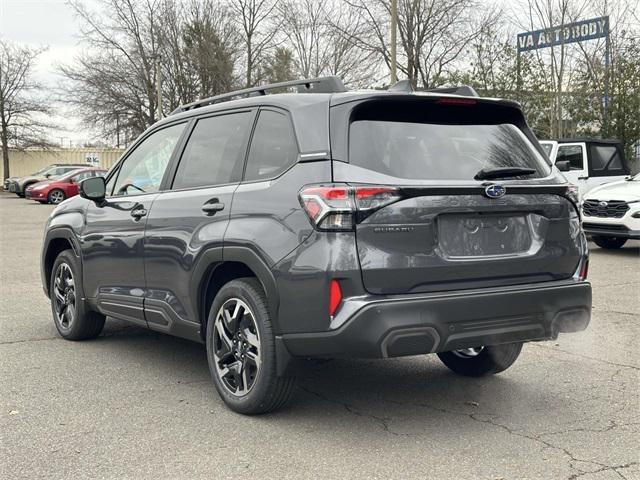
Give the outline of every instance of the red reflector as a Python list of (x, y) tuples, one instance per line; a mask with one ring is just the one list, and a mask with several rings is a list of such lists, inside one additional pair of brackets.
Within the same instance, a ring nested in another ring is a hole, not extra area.
[(436, 102), (437, 104), (450, 105), (474, 105), (478, 102), (476, 100), (463, 98), (442, 98)]
[(582, 264), (579, 276), (580, 280), (586, 280), (587, 278), (588, 272), (588, 268), (589, 264), (588, 259), (585, 259)]
[(333, 316), (338, 308), (342, 300), (342, 293), (340, 285), (338, 281), (334, 279), (335, 280), (331, 280), (330, 286), (329, 297), (329, 315)]

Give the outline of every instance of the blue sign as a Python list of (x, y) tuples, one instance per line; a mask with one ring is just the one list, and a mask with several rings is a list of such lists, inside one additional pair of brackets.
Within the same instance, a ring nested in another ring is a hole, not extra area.
[(517, 37), (517, 48), (518, 52), (528, 51), (563, 44), (573, 43), (605, 37), (609, 34), (609, 17), (605, 16), (545, 29), (521, 33)]

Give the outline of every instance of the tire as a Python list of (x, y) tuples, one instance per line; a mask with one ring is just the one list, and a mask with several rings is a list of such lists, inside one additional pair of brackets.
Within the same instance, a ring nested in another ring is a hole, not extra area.
[(499, 345), (479, 347), (476, 349), (469, 349), (438, 353), (438, 357), (449, 369), (458, 374), (471, 377), (477, 377), (499, 373), (510, 367), (517, 360), (522, 348), (523, 343), (511, 343)]
[(592, 238), (595, 243), (600, 247), (606, 249), (618, 249), (622, 247), (626, 243), (627, 239), (623, 238), (615, 237), (593, 236)]
[(255, 278), (242, 278), (231, 281), (222, 287), (213, 301), (207, 321), (206, 347), (209, 367), (217, 392), (228, 407), (238, 413), (248, 415), (267, 413), (284, 407), (290, 400), (295, 382), (295, 377), (278, 377), (276, 371), (275, 340), (265, 294), (261, 285)]
[[(54, 263), (50, 280), (50, 287), (51, 306), (54, 323), (60, 335), (67, 340), (83, 340), (97, 337), (101, 332), (105, 323), (105, 316), (89, 309), (83, 298), (81, 273), (79, 262), (71, 250), (65, 250), (59, 254)], [(69, 283), (69, 274), (72, 281)]]
[(56, 205), (60, 203), (66, 199), (66, 195), (65, 194), (62, 190), (58, 189), (54, 189), (49, 192), (49, 193), (47, 197), (48, 203)]

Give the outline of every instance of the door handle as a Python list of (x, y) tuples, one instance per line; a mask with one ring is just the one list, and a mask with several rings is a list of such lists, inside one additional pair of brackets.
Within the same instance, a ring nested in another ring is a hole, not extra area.
[(147, 210), (143, 208), (138, 208), (131, 211), (130, 214), (135, 220), (138, 220), (143, 217), (147, 215)]
[(220, 201), (216, 198), (202, 205), (202, 211), (207, 215), (214, 215), (216, 212), (221, 211), (224, 209), (225, 205), (224, 203), (218, 202)]
[(588, 180), (589, 177), (585, 176), (580, 176), (579, 175), (578, 180)]

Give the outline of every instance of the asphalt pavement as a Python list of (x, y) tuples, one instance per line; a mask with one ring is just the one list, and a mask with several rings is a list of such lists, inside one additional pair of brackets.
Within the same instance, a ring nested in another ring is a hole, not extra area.
[(336, 360), (308, 366), (288, 410), (257, 417), (245, 417), (230, 412), (218, 397), (209, 378), (204, 346), (109, 320), (102, 336), (91, 342), (67, 342), (58, 337), (40, 282), (39, 259), (44, 223), (52, 208), (0, 193), (0, 479), (205, 479), (241, 478), (342, 479), (640, 479), (640, 242), (631, 242), (620, 251), (605, 251), (591, 244), (590, 274), (594, 301), (592, 323), (586, 332), (563, 335), (556, 341), (526, 344), (517, 363), (501, 375), (480, 379), (461, 378), (449, 372), (434, 356), (368, 361)]

